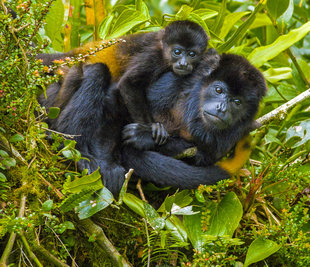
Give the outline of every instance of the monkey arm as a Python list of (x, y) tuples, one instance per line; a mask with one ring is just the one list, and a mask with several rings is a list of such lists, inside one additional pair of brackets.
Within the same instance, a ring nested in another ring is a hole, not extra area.
[(158, 146), (153, 137), (153, 124), (146, 124), (132, 123), (125, 126), (122, 133), (124, 144), (133, 147), (138, 150), (152, 150), (157, 151), (165, 155), (173, 157), (178, 155), (186, 149), (194, 146), (192, 143), (188, 142), (182, 138), (178, 137), (168, 137), (168, 132), (166, 137), (165, 142)]
[(141, 123), (149, 123), (153, 122), (152, 115), (148, 103), (146, 95), (146, 91), (152, 80), (156, 80), (159, 76), (164, 70), (163, 65), (164, 65), (161, 53), (157, 51), (149, 51), (140, 53), (133, 57), (128, 66), (126, 71), (121, 78), (118, 84), (118, 87), (122, 96), (126, 106), (133, 121)]
[(203, 167), (192, 166), (171, 157), (163, 155), (157, 152), (149, 151), (141, 151), (129, 146), (123, 146), (122, 156), (123, 166), (134, 169), (136, 175), (147, 181), (152, 182), (161, 186), (172, 186), (177, 188), (186, 189), (196, 188), (201, 184), (211, 185), (221, 180), (230, 178), (233, 175), (243, 166), (248, 159), (251, 151), (249, 144), (249, 138), (247, 137), (239, 141), (237, 144), (233, 158), (223, 160), (214, 165)]

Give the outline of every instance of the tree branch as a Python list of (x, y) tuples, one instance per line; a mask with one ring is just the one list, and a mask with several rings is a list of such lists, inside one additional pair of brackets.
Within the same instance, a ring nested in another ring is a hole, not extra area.
[(77, 223), (82, 227), (82, 231), (89, 235), (95, 235), (96, 239), (96, 242), (102, 249), (104, 251), (109, 255), (113, 263), (113, 266), (118, 266), (129, 267), (133, 266), (128, 262), (126, 260), (116, 249), (104, 233), (101, 227), (100, 227), (94, 223), (89, 219), (84, 219), (86, 220), (81, 220)]
[(257, 122), (261, 124), (266, 124), (276, 119), (283, 120), (286, 116), (288, 111), (294, 107), (298, 104), (304, 101), (309, 98), (310, 98), (310, 89), (308, 89), (294, 98), (282, 105), (272, 111), (257, 119)]

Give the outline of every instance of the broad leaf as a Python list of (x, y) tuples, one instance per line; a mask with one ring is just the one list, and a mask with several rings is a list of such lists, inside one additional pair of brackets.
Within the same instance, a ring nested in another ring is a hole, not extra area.
[(228, 192), (225, 196), (213, 211), (212, 210), (210, 221), (210, 225), (206, 232), (207, 235), (222, 236), (227, 235), (231, 237), (238, 226), (240, 221), (242, 217), (243, 211), (242, 205), (234, 192)]
[(55, 0), (57, 1), (53, 1), (52, 5), (45, 19), (46, 23), (44, 25), (45, 31), (47, 35), (50, 39), (52, 43), (53, 48), (57, 51), (63, 51), (63, 39), (61, 35), (62, 29), (63, 31), (64, 13), (64, 8), (63, 1), (61, 0)]
[(286, 141), (290, 140), (292, 138), (297, 137), (300, 141), (294, 144), (293, 148), (300, 146), (304, 144), (310, 140), (310, 119), (303, 121), (299, 124), (300, 125), (290, 127), (287, 131)]
[(265, 46), (259, 47), (253, 50), (248, 57), (248, 59), (254, 66), (258, 67), (262, 65), (268, 61), (269, 60), (275, 57), (288, 48), (303, 38), (310, 32), (310, 22), (306, 23), (300, 27), (291, 31), (287, 34), (281, 36), (275, 40), (272, 44)]
[(147, 16), (146, 18), (142, 12), (141, 12), (130, 9), (125, 9), (120, 15), (115, 22), (115, 23), (111, 30), (111, 35), (110, 33), (109, 38), (115, 38), (125, 34), (125, 33), (129, 32), (132, 28), (141, 24), (147, 21)]
[(241, 18), (251, 13), (248, 11), (244, 12), (238, 12), (232, 13), (227, 15), (224, 20), (223, 25), (219, 34), (219, 37), (223, 39), (223, 38), (227, 37), (226, 36), (229, 32)]
[(201, 222), (202, 221), (201, 214), (202, 210), (200, 208), (200, 213), (192, 215), (187, 216), (183, 216), (183, 223), (187, 233), (189, 239), (193, 247), (201, 251), (205, 242), (203, 235), (204, 233), (202, 229)]
[(48, 116), (50, 119), (54, 119), (57, 118), (60, 112), (60, 108), (56, 107), (50, 107), (49, 109)]
[(19, 134), (16, 134), (12, 136), (9, 140), (12, 144), (13, 143), (24, 140), (24, 137), (23, 136)]
[(186, 242), (187, 240), (187, 233), (183, 224), (180, 219), (176, 216), (172, 215), (166, 221), (166, 228), (171, 231), (171, 235), (178, 239), (178, 240), (182, 242)]
[(251, 243), (246, 255), (246, 259), (244, 265), (244, 267), (246, 267), (253, 263), (260, 261), (268, 257), (280, 249), (281, 246), (270, 240), (259, 237)]
[(48, 212), (52, 210), (53, 206), (53, 200), (49, 200), (45, 201), (42, 205), (42, 210), (46, 212)]
[(143, 202), (144, 210), (146, 217), (147, 220), (150, 224), (155, 230), (159, 230), (163, 229), (165, 225), (165, 221), (164, 218), (161, 218), (155, 209), (149, 204), (145, 202)]
[(143, 201), (134, 195), (129, 193), (126, 193), (123, 198), (123, 202), (132, 210), (142, 217), (146, 217), (144, 209), (144, 201)]
[(99, 172), (99, 167), (96, 171), (89, 175), (84, 176), (69, 183), (65, 183), (64, 185), (64, 189), (69, 192), (74, 193), (78, 193), (82, 191), (82, 190), (91, 189), (98, 190), (102, 188), (103, 186), (100, 173)]
[(79, 219), (85, 219), (90, 217), (96, 213), (110, 205), (112, 203), (114, 199), (112, 193), (105, 187), (98, 191), (87, 200), (84, 201), (80, 203), (78, 208), (77, 209)]
[(288, 8), (289, 6), (290, 0), (268, 0), (267, 3), (267, 9), (270, 15), (275, 19), (282, 15)]
[(265, 79), (272, 83), (275, 83), (281, 80), (290, 79), (292, 78), (292, 69), (288, 67), (283, 67), (279, 68), (269, 68), (267, 71), (263, 72)]

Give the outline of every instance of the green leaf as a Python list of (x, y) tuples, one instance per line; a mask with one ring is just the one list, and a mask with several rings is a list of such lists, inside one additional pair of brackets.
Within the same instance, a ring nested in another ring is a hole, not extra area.
[(212, 28), (213, 32), (217, 35), (219, 34), (224, 22), (225, 17), (226, 13), (226, 4), (227, 0), (223, 0), (221, 6), (221, 7), (217, 16), (215, 20)]
[(292, 138), (297, 137), (300, 141), (294, 144), (295, 145), (291, 147), (294, 148), (295, 148), (304, 144), (310, 140), (310, 119), (309, 119), (302, 122), (298, 125), (290, 127), (287, 131), (286, 142)]
[(204, 8), (200, 8), (202, 9), (195, 10), (191, 13), (194, 14), (195, 14), (199, 16), (202, 20), (206, 20), (216, 16), (218, 13), (219, 12), (210, 9)]
[(92, 189), (86, 189), (88, 190), (83, 190), (79, 193), (71, 194), (69, 197), (62, 201), (62, 202), (59, 207), (62, 212), (67, 212), (72, 210), (76, 207), (83, 201), (84, 201), (90, 197), (96, 190)]
[(125, 34), (125, 33), (129, 32), (132, 28), (137, 26), (147, 21), (147, 19), (144, 15), (143, 13), (130, 9), (125, 9), (120, 15), (117, 19), (113, 27), (109, 36), (110, 39), (115, 38)]
[(56, 107), (50, 107), (49, 110), (48, 114), (48, 118), (53, 119), (57, 118), (60, 112), (60, 108)]
[(69, 192), (74, 193), (78, 193), (82, 191), (87, 189), (98, 190), (102, 188), (103, 186), (100, 173), (99, 172), (99, 168), (91, 174), (89, 175), (84, 176), (69, 183), (65, 183), (64, 185), (64, 189)]
[(275, 19), (282, 15), (288, 8), (289, 6), (290, 0), (268, 0), (267, 3), (267, 9), (270, 15)]
[(143, 202), (144, 210), (146, 217), (147, 220), (153, 228), (153, 229), (158, 230), (160, 230), (164, 228), (165, 224), (165, 220), (159, 216), (159, 215), (155, 209), (149, 204), (145, 202)]
[(69, 23), (71, 26), (71, 31), (70, 42), (71, 48), (74, 48), (79, 46), (80, 44), (80, 33), (79, 33), (81, 21), (80, 15), (81, 1), (82, 0), (71, 0), (70, 3), (70, 9), (73, 10), (73, 11), (69, 13)]
[(219, 34), (219, 37), (222, 39), (226, 37), (226, 36), (229, 32), (241, 18), (251, 13), (252, 12), (246, 11), (244, 12), (235, 12), (227, 15), (224, 20), (223, 25)]
[(211, 213), (210, 222), (209, 228), (207, 229), (206, 234), (216, 236), (222, 236), (227, 235), (232, 238), (232, 236), (236, 228), (237, 228), (242, 217), (243, 211), (242, 205), (239, 200), (237, 196), (234, 192), (228, 192), (225, 196), (217, 206)]
[(246, 259), (244, 265), (244, 267), (246, 267), (253, 263), (260, 261), (268, 257), (280, 249), (281, 246), (270, 240), (259, 237), (251, 243), (246, 255)]
[(0, 155), (2, 158), (6, 158), (9, 157), (8, 153), (6, 151), (2, 150), (0, 150)]
[(182, 190), (181, 192), (175, 193), (175, 194), (171, 196), (167, 196), (165, 200), (162, 204), (160, 208), (159, 207), (158, 212), (170, 212), (173, 205), (174, 204), (175, 204), (182, 208), (190, 204), (192, 201), (193, 200), (190, 194), (189, 190)]
[(48, 212), (52, 210), (53, 206), (53, 200), (49, 200), (45, 201), (42, 205), (42, 209), (44, 212)]
[(90, 217), (96, 213), (107, 207), (112, 203), (114, 199), (112, 193), (105, 187), (98, 191), (88, 199), (80, 203), (78, 209), (77, 207), (77, 211), (79, 219), (85, 219)]
[(7, 167), (15, 167), (16, 165), (16, 160), (13, 158), (4, 158), (6, 159), (2, 160), (2, 164)]
[(199, 213), (199, 211), (193, 211), (193, 207), (192, 206), (188, 206), (183, 208), (179, 206), (174, 203), (173, 204), (171, 210), (171, 214), (178, 215), (193, 215)]
[(6, 176), (1, 172), (0, 173), (0, 182), (6, 182), (7, 180)]
[(63, 30), (64, 14), (64, 8), (63, 1), (61, 0), (55, 0), (57, 1), (53, 1), (52, 5), (45, 19), (46, 24), (45, 22), (44, 26), (46, 34), (50, 39), (52, 43), (53, 48), (57, 51), (63, 51), (63, 39), (61, 35), (61, 34)]
[(203, 233), (201, 225), (201, 213), (197, 214), (196, 214), (188, 216), (183, 216), (183, 223), (185, 227), (188, 237), (191, 242), (193, 247), (201, 251), (203, 247), (204, 243)]
[(310, 22), (306, 23), (300, 27), (291, 31), (287, 34), (281, 36), (275, 40), (272, 44), (265, 46), (259, 47), (253, 50), (248, 57), (248, 59), (254, 66), (258, 67), (262, 65), (268, 61), (269, 60), (275, 57), (300, 40), (307, 34), (310, 32)]
[(271, 20), (267, 14), (263, 13), (257, 13), (254, 21), (250, 26), (249, 29), (252, 29), (261, 27), (266, 26), (273, 25), (272, 21)]
[(109, 35), (113, 20), (114, 20), (114, 16), (112, 14), (111, 16), (107, 16), (101, 23), (99, 27), (99, 37), (104, 40), (107, 39), (108, 34)]
[(23, 136), (19, 134), (16, 134), (12, 136), (12, 137), (8, 140), (12, 143), (18, 142), (24, 140), (24, 137)]
[(60, 224), (58, 230), (57, 228), (57, 233), (60, 234), (64, 233), (67, 230), (75, 230), (75, 228), (72, 222), (68, 221), (64, 221), (66, 222)]
[(186, 20), (190, 14), (192, 12), (193, 8), (187, 5), (182, 5), (181, 7), (175, 16), (176, 20)]
[(144, 210), (144, 201), (143, 201), (132, 194), (128, 193), (126, 193), (123, 198), (123, 202), (132, 210), (142, 217), (146, 217)]
[(237, 44), (238, 41), (243, 38), (243, 37), (246, 33), (254, 21), (259, 11), (263, 8), (263, 4), (260, 2), (255, 8), (251, 15), (247, 18), (245, 22), (243, 22), (229, 39), (228, 41), (221, 45), (216, 49), (221, 53), (227, 51), (232, 47)]
[(178, 239), (178, 240), (182, 242), (186, 242), (187, 240), (187, 233), (185, 228), (183, 224), (179, 218), (177, 216), (173, 215), (166, 220), (166, 228), (170, 231), (171, 235)]
[(282, 67), (280, 68), (270, 68), (266, 71), (263, 72), (263, 74), (266, 80), (272, 83), (275, 83), (281, 80), (290, 79), (292, 78), (292, 69), (288, 67)]

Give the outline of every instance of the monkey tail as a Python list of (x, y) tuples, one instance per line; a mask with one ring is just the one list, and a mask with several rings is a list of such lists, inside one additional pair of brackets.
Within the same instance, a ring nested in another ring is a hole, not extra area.
[(161, 186), (172, 186), (177, 188), (186, 189), (196, 188), (201, 184), (205, 184), (207, 185), (214, 184), (219, 181), (224, 179), (228, 179), (231, 175), (219, 166), (214, 165), (203, 167), (192, 166), (171, 157), (165, 156), (157, 152), (149, 151), (139, 151), (127, 146), (123, 152), (123, 163), (126, 168), (134, 168), (135, 174), (143, 179), (143, 180), (151, 182)]

